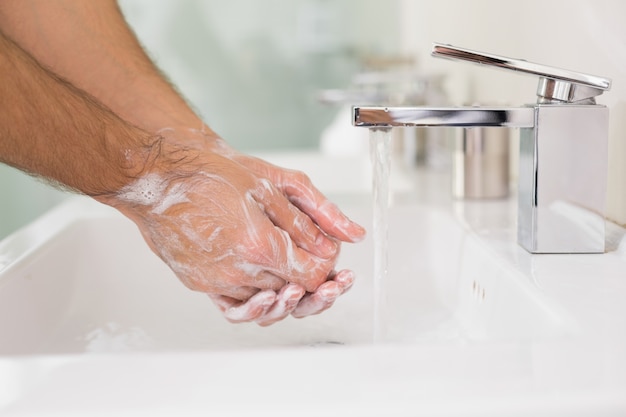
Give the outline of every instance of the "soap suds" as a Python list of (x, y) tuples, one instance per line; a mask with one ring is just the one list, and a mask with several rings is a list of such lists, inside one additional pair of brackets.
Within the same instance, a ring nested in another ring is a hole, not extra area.
[(151, 349), (157, 346), (155, 342), (142, 328), (134, 326), (124, 328), (117, 323), (113, 322), (108, 322), (103, 325), (92, 330), (84, 336), (83, 340), (85, 343), (85, 351), (94, 353), (117, 352), (124, 352)]
[[(314, 257), (296, 245), (287, 231), (272, 224), (272, 219), (279, 215), (271, 204), (282, 192), (267, 179), (259, 179), (253, 188), (246, 190), (242, 195), (240, 186), (219, 175), (198, 170), (193, 177), (173, 181), (158, 174), (148, 174), (123, 188), (117, 195), (121, 201), (147, 207), (146, 230), (142, 230), (163, 259), (186, 286), (192, 289), (217, 294), (246, 294), (246, 287), (255, 287), (255, 280), (262, 280), (267, 272), (287, 281), (306, 278), (310, 280), (323, 272), (328, 261)], [(299, 230), (303, 230), (304, 225), (301, 211), (294, 205), (288, 205), (294, 219), (292, 226)], [(314, 195), (299, 190), (303, 206), (315, 205)], [(161, 133), (170, 133), (168, 128)]]
[(122, 188), (118, 193), (117, 197), (121, 200), (130, 203), (148, 206), (156, 203), (162, 200), (164, 191), (167, 187), (167, 182), (158, 175), (156, 174), (149, 174), (144, 177), (138, 179), (134, 182)]
[(182, 184), (175, 184), (162, 198), (160, 201), (157, 201), (155, 206), (152, 211), (153, 213), (158, 214), (162, 214), (169, 208), (175, 205), (180, 203), (189, 202), (186, 193), (186, 187)]

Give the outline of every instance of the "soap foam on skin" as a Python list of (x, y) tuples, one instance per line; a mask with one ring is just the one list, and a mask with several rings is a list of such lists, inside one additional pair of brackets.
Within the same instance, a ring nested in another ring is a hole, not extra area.
[[(328, 200), (325, 201), (318, 205), (315, 204), (313, 200), (306, 198), (301, 198), (293, 197), (292, 200), (297, 206), (308, 212), (318, 211), (323, 216), (329, 218), (331, 213), (340, 211), (337, 205)], [(354, 237), (350, 230), (353, 226), (352, 222), (346, 218), (342, 218), (342, 220), (334, 221), (334, 226), (339, 230), (353, 242), (357, 242), (363, 240), (365, 236)]]
[[(302, 260), (298, 256), (300, 249), (285, 230), (276, 226), (269, 233), (265, 222), (271, 222), (277, 215), (270, 205), (263, 204), (273, 195), (287, 193), (293, 204), (287, 207), (294, 215), (293, 227), (301, 231), (306, 230), (302, 213), (317, 210), (316, 194), (306, 184), (288, 183), (278, 187), (266, 178), (259, 179), (256, 187), (246, 192), (238, 207), (232, 207), (232, 201), (211, 198), (211, 196), (240, 195), (241, 190), (221, 176), (200, 171), (182, 181), (171, 180), (158, 174), (148, 174), (122, 189), (117, 196), (121, 201), (146, 207), (149, 212), (143, 232), (160, 256), (189, 288), (211, 293), (214, 300), (220, 297), (216, 294), (239, 294), (246, 299), (254, 294), (255, 280), (266, 285), (272, 284), (272, 279), (288, 278), (296, 274), (310, 276), (322, 273), (328, 261), (302, 253)], [(227, 311), (221, 308), (227, 318), (239, 321), (250, 321), (250, 311), (259, 308), (259, 302), (270, 305), (276, 300), (276, 305), (269, 310), (263, 320), (285, 317), (287, 304), (293, 305), (298, 303), (305, 289), (293, 283), (292, 291), (281, 291), (279, 295), (272, 291), (262, 291), (244, 303), (237, 305), (227, 302)], [(219, 155), (237, 162), (237, 153), (220, 139), (211, 140), (211, 145)], [(320, 301), (323, 297), (310, 298), (311, 294), (304, 299), (304, 310), (312, 314), (322, 311)], [(187, 143), (193, 147), (194, 143), (204, 147), (206, 138), (204, 130), (184, 129), (190, 133), (205, 136)], [(322, 216), (330, 217), (338, 209), (331, 202), (324, 202)], [(164, 136), (176, 133), (175, 129), (167, 128), (160, 131)], [(233, 247), (229, 241), (239, 239), (240, 244)], [(126, 159), (133, 157), (130, 152), (125, 152)], [(180, 209), (170, 210), (180, 204)]]
[(172, 206), (189, 201), (186, 195), (186, 190), (182, 184), (175, 184), (170, 191), (168, 191), (160, 202), (153, 208), (152, 213), (157, 214), (163, 214), (166, 210)]
[(163, 194), (167, 186), (166, 181), (161, 178), (158, 174), (149, 174), (144, 177), (138, 179), (133, 183), (123, 187), (117, 195), (119, 199), (125, 202), (135, 204), (147, 206), (152, 205), (162, 200)]
[[(224, 231), (224, 227), (220, 226), (211, 231), (208, 237), (203, 236), (203, 232), (214, 224), (216, 219), (211, 216), (205, 230), (199, 229), (197, 223), (183, 213), (174, 217), (167, 215), (167, 210), (179, 204), (191, 203), (188, 193), (188, 185), (180, 183), (169, 186), (168, 181), (157, 174), (148, 174), (122, 189), (118, 195), (119, 199), (129, 203), (151, 207), (150, 213), (164, 219), (158, 223), (176, 225), (177, 231), (166, 237), (162, 229), (152, 237), (157, 242), (167, 242), (167, 245), (160, 244), (159, 250), (164, 260), (188, 286), (193, 287), (192, 282), (201, 282), (207, 277), (202, 266), (178, 261), (180, 253), (186, 252), (184, 240), (202, 250), (204, 258), (203, 263), (215, 264), (233, 258), (232, 265), (236, 270), (250, 277), (255, 277), (265, 271), (270, 272), (279, 277), (289, 277), (295, 275), (301, 275), (321, 267), (321, 263), (299, 262), (295, 252), (297, 247), (287, 232), (279, 228), (275, 229), (283, 241), (276, 241), (276, 235), (261, 235), (256, 227), (250, 226), (257, 223), (258, 217), (253, 216), (250, 210), (253, 206), (264, 212), (266, 208), (258, 201), (263, 201), (267, 195), (277, 192), (268, 180), (260, 180), (257, 189), (247, 191), (240, 206), (245, 222), (248, 226), (243, 234), (246, 244), (237, 246), (236, 251), (216, 251), (215, 245)], [(220, 188), (224, 186), (237, 191), (233, 185), (217, 175), (204, 172), (198, 172), (209, 182), (214, 182)], [(213, 200), (214, 205), (219, 206), (223, 216), (233, 211)], [(278, 258), (285, 261), (272, 268)], [(302, 223), (296, 221), (296, 227)], [(258, 259), (259, 255), (263, 255), (263, 259)]]

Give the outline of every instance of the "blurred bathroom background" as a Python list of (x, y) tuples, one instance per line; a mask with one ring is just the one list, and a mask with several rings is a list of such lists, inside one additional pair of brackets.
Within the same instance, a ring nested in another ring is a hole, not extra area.
[[(321, 130), (332, 120), (336, 108), (318, 103), (315, 96), (320, 89), (344, 87), (359, 69), (362, 58), (372, 55), (396, 55), (400, 50), (399, 1), (350, 0), (119, 0), (120, 5), (128, 21), (153, 59), (207, 123), (233, 146), (242, 151), (313, 148), (317, 146)], [(62, 200), (66, 195), (9, 167), (0, 165), (0, 239)]]
[[(316, 100), (321, 89), (348, 89), (356, 76), (377, 63), (409, 61), (418, 73), (445, 74), (445, 90), (452, 104), (478, 101), (516, 105), (535, 101), (536, 78), (429, 58), (431, 43), (436, 41), (613, 78), (613, 89), (600, 97), (599, 102), (611, 108), (608, 217), (626, 224), (626, 23), (626, 1), (613, 0), (324, 0), (119, 0), (125, 15), (152, 58), (210, 126), (236, 148), (245, 152), (318, 149), (322, 133), (339, 112), (339, 106), (325, 105)], [(0, 165), (0, 240), (69, 196), (11, 168)]]

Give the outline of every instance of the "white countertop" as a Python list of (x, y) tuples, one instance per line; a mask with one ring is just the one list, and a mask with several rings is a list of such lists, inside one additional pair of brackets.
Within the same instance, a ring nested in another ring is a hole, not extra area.
[[(399, 337), (381, 345), (369, 342), (371, 287), (371, 242), (346, 247), (340, 261), (355, 269), (361, 281), (335, 307), (319, 316), (298, 321), (292, 319), (267, 329), (224, 324), (204, 298), (191, 294), (173, 279), (159, 279), (168, 274), (132, 234), (132, 227), (114, 211), (84, 198), (73, 199), (0, 243), (0, 416), (180, 415), (383, 416), (611, 416), (626, 415), (626, 243), (624, 229), (610, 224), (605, 255), (532, 255), (517, 246), (515, 236), (515, 201), (454, 202), (449, 198), (446, 175), (420, 171), (411, 191), (402, 180), (392, 212), (390, 272), (399, 307), (393, 318)], [(95, 350), (90, 324), (108, 320), (123, 326), (141, 325), (152, 344), (127, 343), (124, 353), (110, 344)], [(356, 220), (368, 221), (367, 197), (360, 191), (349, 195), (338, 189), (329, 192)], [(116, 248), (107, 240), (124, 233), (125, 248)], [(303, 155), (298, 157), (314, 166), (318, 155)], [(145, 293), (145, 280), (153, 280), (155, 288)], [(311, 342), (339, 340), (343, 345)], [(172, 326), (160, 334), (159, 324)]]

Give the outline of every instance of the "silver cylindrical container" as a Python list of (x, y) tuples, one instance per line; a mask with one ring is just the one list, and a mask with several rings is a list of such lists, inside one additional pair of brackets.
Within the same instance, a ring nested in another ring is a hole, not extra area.
[(509, 195), (509, 155), (511, 130), (506, 128), (484, 127), (456, 129), (453, 151), (452, 187), (453, 197), (461, 199), (484, 199), (503, 198)]

